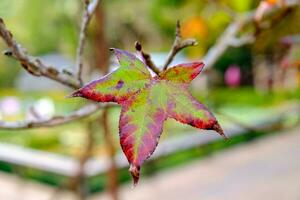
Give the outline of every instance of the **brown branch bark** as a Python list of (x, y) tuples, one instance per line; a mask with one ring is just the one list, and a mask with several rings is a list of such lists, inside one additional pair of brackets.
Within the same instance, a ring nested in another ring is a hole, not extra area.
[(95, 113), (102, 106), (95, 104), (89, 104), (79, 109), (68, 115), (64, 116), (56, 116), (45, 120), (41, 119), (37, 121), (26, 121), (8, 122), (0, 121), (0, 129), (7, 130), (20, 130), (37, 128), (46, 127), (52, 127), (61, 125), (72, 122), (76, 120), (83, 119), (81, 118), (87, 117)]
[(143, 50), (142, 46), (140, 42), (136, 41), (135, 44), (135, 48), (141, 55), (143, 59), (146, 64), (155, 74), (159, 76), (160, 71), (154, 63), (151, 58), (150, 54), (147, 53), (143, 51)]
[[(62, 84), (71, 88), (76, 89), (80, 88), (82, 84), (82, 78), (81, 80), (83, 54), (84, 46), (86, 35), (86, 30), (89, 23), (92, 15), (94, 12), (100, 1), (101, 0), (93, 0), (92, 2), (86, 1), (86, 6), (85, 13), (82, 20), (82, 24), (77, 55), (77, 78), (71, 73), (66, 73), (66, 70), (61, 71), (63, 72), (58, 71), (55, 67), (47, 65), (39, 59), (32, 56), (28, 55), (27, 51), (14, 39), (12, 34), (7, 28), (1, 17), (0, 19), (0, 35), (10, 50), (5, 52), (5, 55), (11, 56), (17, 60), (27, 72), (35, 76), (41, 76), (46, 77)], [(88, 116), (96, 112), (101, 106), (95, 104), (91, 104), (81, 108), (66, 116), (56, 116), (50, 119), (45, 120), (41, 119), (37, 121), (30, 121), (8, 122), (0, 121), (0, 129), (17, 130), (45, 127), (51, 127), (60, 125), (68, 123)]]
[(106, 36), (105, 25), (106, 21), (105, 18), (106, 14), (104, 9), (103, 6), (98, 6), (95, 12), (95, 21), (93, 25), (94, 27), (90, 34), (91, 42), (96, 45), (93, 45), (93, 52), (94, 50), (92, 57), (94, 61), (92, 62), (94, 65), (93, 69), (96, 69), (102, 71), (110, 65), (110, 55), (108, 49), (109, 49)]
[(11, 50), (11, 56), (18, 60), (24, 69), (31, 74), (35, 76), (43, 76), (75, 89), (79, 88), (79, 85), (74, 77), (59, 71), (54, 67), (46, 64), (39, 59), (28, 55), (25, 49), (22, 48), (21, 45), (14, 40), (12, 33), (7, 29), (5, 25), (3, 20), (0, 18), (0, 35), (3, 39), (6, 44)]
[(85, 3), (85, 7), (83, 15), (82, 20), (79, 38), (79, 42), (77, 50), (76, 66), (75, 67), (76, 73), (75, 73), (80, 85), (84, 84), (83, 83), (82, 78), (83, 60), (84, 48), (86, 41), (86, 39), (87, 29), (90, 21), (100, 1), (101, 0), (93, 0), (91, 3), (89, 0), (85, 0), (84, 3)]
[[(239, 16), (237, 21), (236, 19), (232, 24), (230, 24), (219, 38), (214, 46), (210, 48), (206, 55), (205, 55), (203, 59), (206, 66), (205, 68), (206, 70), (212, 67), (225, 52), (231, 45), (232, 47), (233, 43), (237, 40), (237, 35), (245, 25), (250, 23), (253, 21), (251, 21), (254, 17), (254, 13), (250, 12), (252, 13), (247, 13), (242, 16)], [(235, 46), (237, 47), (239, 45), (234, 45)]]
[(183, 49), (190, 46), (194, 46), (197, 45), (197, 41), (196, 40), (191, 38), (189, 39), (182, 40), (180, 28), (180, 23), (181, 22), (177, 21), (176, 31), (175, 38), (173, 45), (170, 52), (169, 53), (165, 63), (163, 66), (163, 70), (166, 70), (170, 64), (173, 60), (177, 53)]

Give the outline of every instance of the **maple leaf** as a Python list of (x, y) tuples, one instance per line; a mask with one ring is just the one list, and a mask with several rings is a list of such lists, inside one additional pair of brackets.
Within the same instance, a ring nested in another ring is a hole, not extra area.
[(116, 102), (122, 106), (119, 124), (119, 131), (121, 147), (127, 158), (130, 164), (130, 169), (135, 185), (138, 182), (142, 163), (152, 155), (157, 145), (163, 129), (164, 121), (168, 118), (172, 118), (178, 121), (201, 129), (214, 130), (225, 137), (224, 133), (213, 114), (207, 110), (205, 106), (198, 102), (188, 91), (189, 84), (202, 70), (205, 64), (198, 62), (178, 65), (163, 72), (158, 76), (152, 77), (149, 72), (145, 64), (134, 55), (125, 51), (113, 49), (120, 65), (118, 69), (98, 80), (92, 82), (70, 95), (73, 97), (82, 97), (99, 102)]

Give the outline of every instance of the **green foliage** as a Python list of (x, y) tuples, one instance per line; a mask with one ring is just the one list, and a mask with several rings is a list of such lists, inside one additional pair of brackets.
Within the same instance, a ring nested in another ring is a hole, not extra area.
[[(1, 78), (0, 81), (0, 89), (1, 87), (12, 88), (14, 85), (14, 79), (17, 75), (19, 73), (20, 69), (19, 67), (11, 67), (16, 64), (16, 61), (9, 58), (3, 58), (5, 59), (0, 59), (0, 76), (6, 78)], [(6, 68), (10, 68), (9, 70)]]
[(235, 48), (229, 48), (219, 59), (214, 66), (214, 68), (221, 72), (221, 75), (225, 73), (226, 69), (232, 65), (237, 65), (241, 70), (242, 74), (242, 84), (247, 85), (252, 85), (253, 83), (252, 78), (253, 80), (252, 73), (252, 66), (253, 58), (254, 56), (250, 46), (241, 46), (243, 47)]
[[(285, 91), (269, 93), (264, 93), (256, 91), (252, 88), (248, 87), (243, 88), (236, 89), (224, 88), (216, 88), (211, 91), (206, 97), (205, 95), (206, 102), (211, 102), (214, 106), (218, 107), (222, 107), (230, 105), (230, 106), (251, 107), (254, 111), (255, 108), (264, 107), (268, 106), (268, 107), (277, 105), (285, 101), (290, 100), (300, 100), (300, 90), (289, 91)], [(200, 99), (205, 98), (200, 94), (198, 94)]]
[(229, 6), (236, 11), (243, 12), (247, 11), (247, 10), (251, 9), (251, 8), (253, 4), (253, 0), (242, 0), (244, 1), (238, 0), (232, 0), (228, 1)]
[(12, 14), (3, 16), (8, 26), (11, 29), (15, 36), (23, 45), (27, 47), (32, 54), (42, 54), (57, 51), (62, 51), (71, 54), (75, 53), (77, 42), (77, 29), (76, 16), (78, 15), (79, 5), (76, 1), (70, 0), (61, 1), (59, 0), (30, 0), (24, 1), (12, 0), (8, 3), (2, 5), (5, 9), (9, 9)]
[(12, 8), (13, 10), (13, 3), (12, 5), (10, 1), (12, 0), (1, 0), (0, 3), (0, 16), (5, 17), (9, 17), (13, 15)]
[(243, 47), (235, 48), (230, 48), (225, 52), (223, 56), (222, 55), (216, 64), (215, 63), (215, 68), (220, 71), (224, 73), (228, 67), (228, 66), (233, 65), (237, 65), (243, 69), (245, 70), (247, 69), (251, 69), (253, 57), (252, 54), (251, 47), (247, 46), (241, 46)]
[[(11, 31), (22, 46), (26, 47), (30, 54), (38, 56), (49, 53), (57, 52), (74, 56), (76, 51), (78, 36), (78, 24), (75, 18), (79, 18), (78, 12), (80, 3), (73, 0), (28, 0), (24, 1), (16, 0), (0, 0), (0, 16), (4, 18), (7, 26)], [(6, 79), (0, 78), (0, 87), (12, 87), (14, 84), (14, 80), (17, 74), (21, 69), (18, 63), (9, 58), (5, 58), (1, 54), (0, 65), (0, 76)], [(0, 46), (2, 50), (6, 48), (2, 42), (0, 42)]]

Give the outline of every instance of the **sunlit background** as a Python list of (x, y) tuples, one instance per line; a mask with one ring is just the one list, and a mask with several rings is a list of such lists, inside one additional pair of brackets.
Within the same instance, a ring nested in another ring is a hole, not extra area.
[[(127, 163), (119, 144), (118, 124), (120, 107), (111, 107), (108, 112), (108, 127), (113, 144), (108, 145), (106, 136), (101, 119), (103, 115), (101, 110), (86, 118), (57, 127), (20, 130), (1, 130), (1, 121), (37, 121), (68, 114), (86, 104), (86, 100), (65, 98), (72, 90), (60, 84), (42, 77), (34, 77), (24, 70), (16, 60), (3, 54), (0, 57), (0, 198), (6, 200), (96, 199), (145, 200), (161, 199), (214, 200), (232, 199), (241, 200), (259, 199), (300, 200), (300, 128), (299, 124), (300, 116), (300, 8), (296, 6), (289, 8), (278, 3), (272, 16), (264, 20), (249, 23), (236, 36), (253, 36), (253, 40), (244, 44), (233, 45), (226, 50), (209, 69), (194, 80), (191, 88), (193, 95), (209, 108), (216, 116), (230, 139), (226, 141), (213, 132), (200, 130), (169, 120), (165, 125), (161, 141), (152, 159), (146, 162), (142, 169), (141, 181), (137, 187), (133, 189)], [(113, 47), (134, 52), (134, 41), (140, 41), (145, 51), (151, 54), (155, 64), (162, 66), (174, 41), (176, 22), (180, 19), (182, 38), (196, 38), (199, 45), (185, 49), (178, 54), (173, 64), (204, 59), (210, 49), (220, 42), (230, 25), (250, 13), (254, 13), (261, 1), (257, 0), (137, 0), (103, 0), (96, 10), (88, 29), (87, 42), (85, 50), (83, 78), (85, 82), (99, 78), (107, 69), (112, 70), (117, 66), (108, 48)], [(60, 71), (65, 70), (72, 72), (75, 63), (81, 19), (84, 5), (82, 0), (0, 0), (0, 16), (16, 39), (29, 53), (54, 66)], [(111, 167), (111, 148), (115, 149), (114, 156), (116, 171)], [(0, 50), (4, 53), (8, 48), (0, 39)], [(85, 176), (79, 173), (79, 163), (84, 163), (83, 172)], [(262, 28), (258, 30), (258, 22)]]

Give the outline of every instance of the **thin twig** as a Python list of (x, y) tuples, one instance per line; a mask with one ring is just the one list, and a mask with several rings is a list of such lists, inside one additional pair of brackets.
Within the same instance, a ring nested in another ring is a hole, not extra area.
[(194, 46), (197, 45), (197, 41), (196, 40), (191, 38), (189, 39), (182, 40), (180, 28), (180, 23), (181, 22), (177, 21), (176, 30), (175, 39), (172, 47), (170, 52), (169, 53), (165, 63), (163, 66), (163, 70), (166, 70), (170, 64), (171, 63), (178, 52), (183, 49), (190, 46)]
[[(59, 71), (54, 67), (48, 65), (43, 62), (39, 59), (32, 56), (28, 55), (26, 50), (14, 39), (12, 34), (6, 27), (3, 20), (0, 17), (0, 35), (10, 50), (6, 51), (5, 54), (6, 56), (10, 56), (14, 58), (19, 61), (23, 68), (29, 73), (35, 76), (43, 76), (58, 82), (74, 89), (78, 89), (81, 85), (75, 77), (70, 73), (66, 73), (66, 70)], [(28, 121), (8, 122), (0, 121), (0, 129), (17, 130), (45, 127), (51, 127), (60, 125), (74, 121), (90, 115), (97, 111), (101, 107), (94, 104), (89, 104), (66, 116), (56, 116), (50, 119), (41, 119), (34, 121)], [(100, 0), (94, 0), (93, 2), (89, 3), (86, 9), (88, 13), (93, 13), (97, 6)], [(79, 45), (83, 48), (84, 45)]]
[(255, 41), (255, 37), (250, 35), (246, 35), (244, 36), (243, 36), (239, 38), (234, 38), (230, 41), (230, 45), (233, 47), (241, 47), (241, 46), (253, 43)]
[[(233, 23), (231, 23), (219, 38), (214, 46), (212, 46), (204, 57), (204, 62), (206, 66), (205, 68), (206, 70), (212, 67), (225, 52), (228, 48), (228, 47), (233, 46), (237, 47), (237, 41), (240, 39), (237, 39), (237, 35), (246, 24), (250, 23), (253, 18), (253, 12), (251, 12), (238, 17)], [(240, 43), (240, 45), (244, 44), (246, 43)]]
[(140, 42), (136, 41), (135, 43), (135, 47), (136, 49), (141, 55), (143, 59), (146, 64), (153, 72), (159, 76), (160, 71), (156, 66), (152, 60), (150, 54), (144, 52), (142, 48), (142, 46)]
[(70, 87), (75, 89), (79, 88), (79, 84), (77, 82), (73, 77), (60, 72), (54, 67), (48, 65), (43, 62), (39, 59), (28, 55), (25, 49), (22, 48), (20, 44), (15, 41), (12, 34), (6, 27), (3, 20), (0, 17), (0, 35), (3, 39), (7, 46), (11, 49), (10, 53), (6, 52), (6, 55), (10, 55), (20, 62), (20, 63), (25, 70), (29, 73), (35, 76), (43, 76), (56, 81), (62, 84)]
[(62, 125), (77, 120), (87, 117), (94, 113), (101, 108), (101, 106), (97, 104), (89, 104), (79, 109), (68, 115), (64, 116), (56, 116), (46, 120), (40, 119), (36, 121), (22, 121), (10, 122), (0, 121), (0, 129), (5, 130), (20, 130), (37, 128), (46, 127), (52, 127)]
[(84, 48), (86, 41), (86, 39), (87, 29), (90, 21), (100, 1), (101, 0), (94, 0), (91, 2), (88, 0), (84, 0), (85, 7), (84, 12), (82, 17), (82, 21), (79, 38), (79, 42), (77, 50), (76, 64), (75, 69), (76, 70), (75, 73), (80, 85), (84, 84), (83, 83), (82, 79), (83, 61)]
[[(206, 66), (203, 70), (208, 70), (213, 67), (213, 66), (229, 47), (237, 47), (254, 42), (256, 38), (255, 37), (255, 33), (252, 34), (254, 35), (250, 35), (242, 36), (238, 37), (238, 34), (246, 27), (250, 25), (258, 25), (256, 24), (255, 23), (255, 11), (251, 11), (246, 13), (245, 14), (236, 16), (236, 20), (235, 20), (230, 24), (219, 38), (216, 43), (212, 46), (204, 57), (204, 62)], [(286, 3), (286, 8), (293, 7), (299, 5), (300, 0), (290, 0), (290, 1)], [(274, 14), (282, 9), (278, 8), (274, 7), (275, 8), (271, 9), (267, 12), (266, 12), (264, 16), (267, 17), (271, 14)]]

